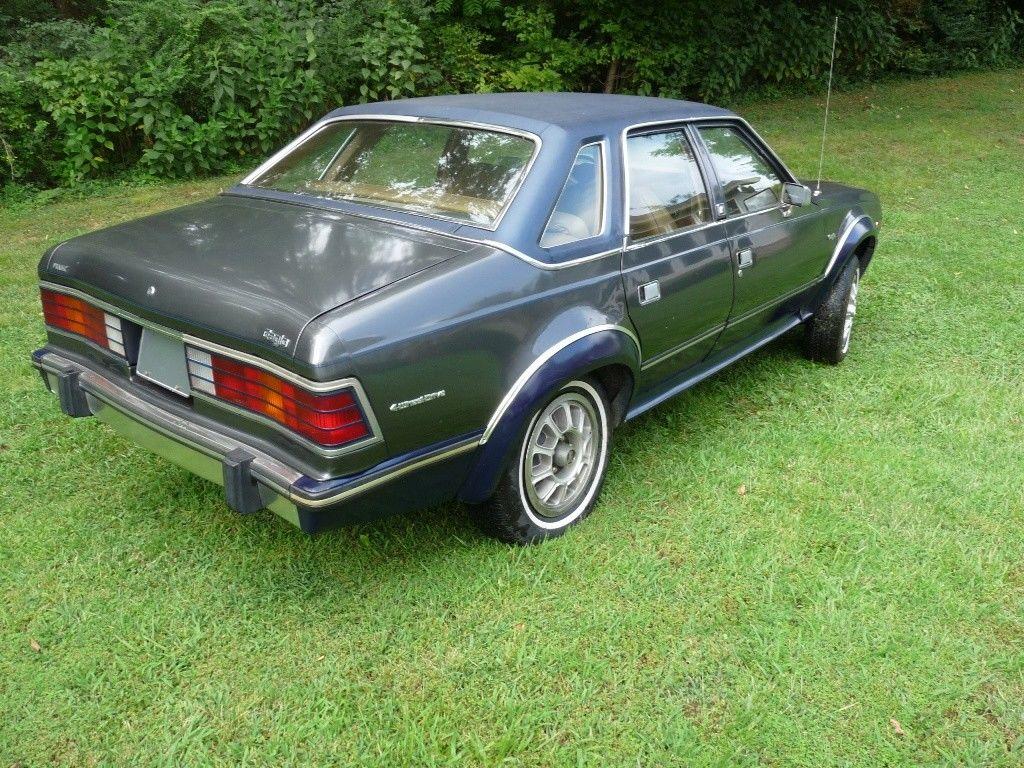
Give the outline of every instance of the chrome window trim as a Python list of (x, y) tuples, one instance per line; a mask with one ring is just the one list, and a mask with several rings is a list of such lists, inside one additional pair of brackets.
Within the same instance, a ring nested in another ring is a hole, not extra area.
[(576, 341), (589, 335), (605, 331), (615, 331), (622, 332), (630, 338), (636, 347), (638, 354), (638, 364), (643, 355), (639, 339), (634, 332), (625, 326), (607, 323), (595, 326), (577, 332), (550, 346), (529, 365), (515, 381), (502, 399), (489, 420), (479, 441), (480, 446), (485, 444), (518, 394), (534, 374), (552, 357), (560, 351)]
[[(674, 126), (684, 127), (689, 124), (706, 123), (736, 123), (749, 132), (789, 178), (789, 182), (796, 182), (796, 178), (770, 146), (745, 119), (737, 115), (726, 115), (714, 117), (681, 118), (642, 122), (629, 125), (623, 128), (620, 134), (620, 141), (623, 165), (623, 231), (628, 238), (629, 228), (629, 184), (628, 161), (626, 154), (626, 142), (629, 132), (641, 129)], [(781, 205), (774, 208), (758, 211), (753, 214), (744, 214), (726, 219), (717, 219), (706, 225), (699, 225), (699, 229), (726, 220), (733, 221), (745, 216), (762, 214), (782, 207)], [(697, 227), (684, 230), (678, 230), (657, 240), (641, 241), (640, 245), (647, 245), (681, 233), (697, 231)]]
[[(589, 240), (603, 237), (607, 234), (608, 220), (608, 211), (610, 204), (610, 192), (609, 179), (610, 175), (608, 142), (606, 138), (580, 145), (575, 156), (547, 218), (538, 240), (538, 247), (548, 251)], [(550, 246), (542, 245), (543, 238), (554, 214), (569, 179), (580, 155), (585, 149), (596, 145), (599, 149), (601, 159), (600, 164), (602, 179), (601, 187), (600, 224), (599, 230), (594, 234)]]
[[(751, 216), (780, 210), (784, 211), (792, 207), (787, 205), (780, 199), (775, 205), (755, 211), (731, 215), (722, 213), (718, 219), (720, 221), (730, 221), (739, 220)], [(758, 142), (751, 143), (741, 132), (740, 137), (742, 142), (758, 154), (767, 147), (766, 143), (758, 136)], [(792, 175), (773, 152), (769, 149), (767, 158), (770, 166), (773, 161), (783, 169), (785, 174)], [(714, 162), (710, 155), (705, 144), (704, 149), (708, 156), (708, 161), (716, 177), (716, 181), (721, 187), (721, 182), (718, 178), (718, 171), (714, 167)], [(698, 137), (704, 142), (700, 126), (695, 126)], [(708, 128), (721, 127), (720, 124), (713, 123), (704, 127)], [(783, 178), (779, 178), (780, 184), (784, 186), (787, 181)], [(757, 135), (749, 125), (747, 127), (753, 136)], [(725, 207), (724, 202), (721, 207)]]
[[(345, 115), (329, 118), (315, 124), (273, 155), (241, 180), (238, 184), (259, 189), (273, 189), (268, 187), (259, 187), (254, 184), (256, 179), (317, 134), (336, 123), (353, 121), (374, 122), (394, 122), (417, 123), (481, 130), (517, 136), (531, 141), (534, 145), (533, 154), (523, 168), (512, 190), (493, 222), (485, 224), (443, 215), (389, 206), (377, 203), (342, 199), (338, 202), (349, 202), (407, 214), (440, 220), (489, 231), (495, 231), (518, 195), (543, 147), (543, 141), (539, 135), (531, 132), (504, 126), (468, 121), (462, 121), (403, 115), (374, 114)], [(293, 192), (300, 199), (308, 196)], [(329, 201), (336, 198), (321, 198)]]
[(615, 254), (620, 254), (622, 250), (621, 246), (563, 262), (544, 262), (528, 255), (508, 245), (492, 240), (480, 240), (474, 239), (470, 241), (477, 244), (491, 247), (509, 254), (537, 268), (555, 271), (572, 267), (593, 261)]
[(712, 196), (708, 181), (697, 157), (697, 151), (693, 144), (689, 135), (684, 136), (692, 155), (692, 159), (697, 168), (707, 199), (711, 218), (708, 222), (674, 230), (660, 235), (652, 235), (646, 238), (634, 241), (630, 239), (630, 177), (627, 145), (629, 131), (641, 127), (664, 125), (669, 126), (678, 126), (680, 131), (686, 134), (685, 119), (660, 123), (640, 124), (623, 129), (621, 141), (623, 189), (623, 232), (628, 241), (627, 250), (633, 250), (670, 239), (677, 236), (702, 230), (719, 223), (715, 216)]

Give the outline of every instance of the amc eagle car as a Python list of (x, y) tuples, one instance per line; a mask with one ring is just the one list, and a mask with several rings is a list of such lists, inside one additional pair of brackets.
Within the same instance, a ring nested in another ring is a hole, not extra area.
[(802, 323), (810, 358), (838, 364), (849, 348), (860, 280), (875, 250), (880, 208), (875, 194), (830, 182), (811, 193), (742, 118), (726, 110), (685, 101), (626, 96), (542, 93), (434, 97), (348, 107), (330, 113), (239, 183), (215, 198), (67, 240), (49, 251), (38, 265), (48, 342), (32, 359), (68, 417), (95, 416), (138, 443), (224, 487), (226, 503), (241, 514), (268, 508), (306, 531), (454, 499), (467, 503), (482, 530), (505, 541), (527, 543), (560, 533), (593, 509), (607, 469), (612, 430)]

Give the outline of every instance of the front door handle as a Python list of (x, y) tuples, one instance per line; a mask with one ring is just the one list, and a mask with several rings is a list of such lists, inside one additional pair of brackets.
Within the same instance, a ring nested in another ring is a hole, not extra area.
[(737, 265), (739, 270), (747, 269), (754, 265), (754, 254), (753, 250), (748, 248), (737, 252)]

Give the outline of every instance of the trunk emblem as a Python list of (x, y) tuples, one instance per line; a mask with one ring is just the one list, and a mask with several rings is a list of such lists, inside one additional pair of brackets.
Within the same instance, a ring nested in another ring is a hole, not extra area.
[(262, 332), (262, 337), (270, 342), (274, 347), (288, 347), (290, 340), (287, 336), (276, 332), (272, 329), (268, 328)]

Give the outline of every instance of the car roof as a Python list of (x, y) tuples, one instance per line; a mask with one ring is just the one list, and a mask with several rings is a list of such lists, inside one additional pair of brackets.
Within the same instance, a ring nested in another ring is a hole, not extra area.
[(556, 126), (572, 134), (594, 134), (615, 132), (634, 124), (679, 119), (734, 117), (734, 113), (728, 110), (696, 102), (654, 97), (612, 94), (542, 92), (470, 94), (421, 97), (349, 106), (332, 111), (327, 118), (361, 115), (389, 115), (482, 123), (540, 134), (549, 127)]

